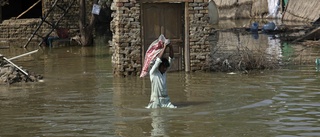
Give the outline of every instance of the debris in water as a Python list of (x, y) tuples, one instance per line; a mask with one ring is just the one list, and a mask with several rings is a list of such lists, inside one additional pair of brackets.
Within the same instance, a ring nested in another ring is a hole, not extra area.
[[(43, 77), (44, 76), (38, 75), (36, 75), (36, 74), (32, 72), (28, 72), (28, 71), (23, 69), (20, 67), (19, 67), (10, 61), (11, 60), (22, 56), (25, 55), (25, 54), (17, 56), (14, 58), (7, 59), (2, 55), (0, 53), (0, 84), (11, 84), (21, 82), (35, 82), (42, 81)], [(32, 52), (26, 54), (31, 54), (36, 52), (34, 51)]]

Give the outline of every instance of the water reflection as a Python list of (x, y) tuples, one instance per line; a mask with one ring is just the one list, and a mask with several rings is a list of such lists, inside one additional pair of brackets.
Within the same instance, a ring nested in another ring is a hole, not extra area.
[(156, 110), (152, 110), (151, 114), (150, 114), (152, 119), (152, 123), (151, 124), (153, 129), (151, 131), (151, 136), (155, 137), (156, 136), (168, 136), (167, 131), (166, 131), (168, 127), (167, 126), (167, 122), (168, 120), (165, 113), (166, 110), (162, 109), (154, 109)]
[[(272, 98), (274, 102), (271, 107), (273, 108), (272, 115), (276, 116), (274, 120), (267, 122), (272, 128), (272, 129), (282, 133), (288, 136), (319, 136), (319, 121), (317, 120), (319, 115), (318, 110), (319, 104), (317, 95), (319, 94), (319, 87), (317, 83), (319, 82), (319, 77), (317, 73), (312, 73), (312, 68), (308, 67), (302, 67), (300, 71), (296, 71), (294, 75), (288, 75), (276, 76), (279, 80), (274, 82), (275, 88), (277, 94)], [(287, 74), (290, 72), (283, 72)]]
[[(217, 37), (224, 38), (230, 38), (225, 49), (233, 50), (232, 45), (242, 44), (247, 45), (253, 49), (260, 48), (264, 51), (271, 51), (274, 55), (282, 54), (285, 58), (293, 60), (302, 65), (290, 66), (279, 70), (253, 71), (248, 74), (208, 72), (169, 72), (168, 77), (168, 92), (172, 102), (178, 105), (178, 109), (144, 109), (149, 101), (151, 87), (148, 77), (141, 78), (133, 76), (124, 78), (118, 77), (113, 77), (110, 52), (107, 46), (83, 47), (73, 46), (57, 47), (50, 49), (44, 49), (37, 53), (14, 61), (18, 64), (37, 73), (44, 75), (44, 83), (22, 83), (11, 85), (0, 85), (0, 136), (93, 136), (97, 137), (112, 136), (121, 136), (125, 137), (136, 136), (264, 136), (320, 136), (319, 117), (319, 89), (320, 75), (317, 71), (314, 62), (320, 51), (319, 47), (308, 47), (300, 45), (281, 44), (287, 49), (281, 48), (282, 52), (277, 52), (268, 42), (268, 35), (260, 35), (258, 40), (254, 39), (249, 35), (241, 35), (222, 33)], [(1, 49), (2, 54), (10, 57), (27, 51), (19, 48)], [(275, 40), (276, 46), (281, 47)]]
[(269, 47), (266, 50), (266, 52), (269, 56), (270, 60), (276, 60), (280, 61), (282, 58), (282, 52), (280, 40), (277, 35), (270, 35), (272, 36), (268, 36), (268, 43)]

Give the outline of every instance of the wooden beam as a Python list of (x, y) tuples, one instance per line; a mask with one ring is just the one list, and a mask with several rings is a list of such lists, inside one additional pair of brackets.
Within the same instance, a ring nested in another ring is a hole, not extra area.
[(17, 17), (15, 18), (18, 19), (19, 18), (30, 10), (40, 2), (42, 1), (40, 0), (39, 0), (31, 6)]
[(27, 53), (22, 54), (8, 59), (9, 61), (10, 59), (10, 61), (24, 56), (35, 53), (39, 50), (38, 49)]
[(297, 38), (297, 39), (293, 41), (293, 43), (304, 40), (304, 39), (309, 38), (307, 37), (312, 35), (317, 36), (320, 32), (320, 27), (319, 27), (317, 28), (316, 28), (309, 32), (303, 36), (299, 38)]
[(190, 52), (189, 48), (190, 50), (189, 43), (189, 26), (190, 28), (189, 21), (189, 3), (187, 2), (185, 2), (185, 16), (184, 14), (185, 18), (185, 38), (184, 43), (185, 41), (184, 52), (185, 67), (185, 71), (188, 72), (190, 71)]
[(28, 73), (23, 70), (15, 64), (13, 63), (5, 57), (2, 58), (7, 61), (7, 62), (11, 64), (19, 70), (24, 74), (27, 76), (29, 76)]

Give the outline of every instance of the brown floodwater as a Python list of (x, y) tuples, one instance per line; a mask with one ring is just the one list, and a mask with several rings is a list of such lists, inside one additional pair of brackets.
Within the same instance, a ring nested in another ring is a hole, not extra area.
[[(148, 77), (143, 78), (135, 77), (113, 77), (113, 73), (109, 46), (99, 43), (92, 47), (63, 46), (41, 49), (37, 53), (14, 60), (17, 65), (36, 73), (44, 76), (43, 82), (31, 83), (18, 83), (0, 86), (0, 137), (12, 136), (35, 137), (41, 136), (60, 137), (90, 136), (94, 137), (117, 136), (125, 137), (160, 136), (189, 136), (220, 137), (235, 136), (266, 137), (275, 136), (279, 137), (292, 136), (320, 136), (320, 114), (319, 110), (320, 104), (320, 72), (317, 71), (314, 63), (310, 63), (319, 55), (319, 48), (311, 48), (307, 49), (293, 44), (290, 51), (305, 49), (304, 57), (300, 51), (297, 55), (302, 64), (289, 67), (283, 67), (278, 70), (270, 70), (251, 72), (249, 74), (213, 72), (169, 72), (168, 77), (168, 91), (172, 102), (177, 105), (178, 109), (147, 109), (143, 108), (148, 104), (150, 93), (150, 82)], [(9, 49), (0, 49), (2, 55), (12, 57), (38, 48), (32, 47), (27, 49), (10, 47)]]

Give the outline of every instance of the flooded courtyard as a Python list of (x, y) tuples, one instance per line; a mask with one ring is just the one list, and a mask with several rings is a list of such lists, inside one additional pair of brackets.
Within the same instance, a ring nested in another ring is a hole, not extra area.
[[(320, 136), (319, 105), (320, 95), (320, 74), (314, 62), (319, 55), (320, 48), (301, 45), (291, 45), (277, 40), (275, 45), (270, 45), (268, 36), (260, 34), (258, 40), (249, 35), (240, 37), (247, 40), (245, 44), (254, 47), (263, 47), (265, 51), (273, 54), (278, 58), (294, 61), (293, 65), (283, 66), (279, 69), (271, 70), (252, 71), (247, 74), (239, 72), (230, 73), (226, 72), (169, 72), (168, 77), (168, 90), (172, 103), (177, 105), (178, 109), (144, 109), (149, 101), (151, 87), (148, 77), (141, 78), (137, 76), (127, 77), (113, 77), (110, 47), (103, 43), (97, 43), (92, 47), (68, 46), (60, 46), (41, 49), (37, 53), (12, 61), (19, 66), (44, 76), (43, 82), (18, 83), (0, 86), (0, 136), (33, 136), (92, 136), (96, 137), (113, 136), (129, 137), (154, 136), (201, 136), (220, 137), (263, 136), (267, 137), (274, 136), (278, 137), (295, 136)], [(1, 54), (10, 57), (39, 48), (34, 46), (27, 50), (10, 45), (9, 49), (0, 49)], [(228, 41), (230, 37), (223, 37), (224, 32), (219, 35), (221, 41)], [(231, 39), (227, 45), (232, 45)]]

